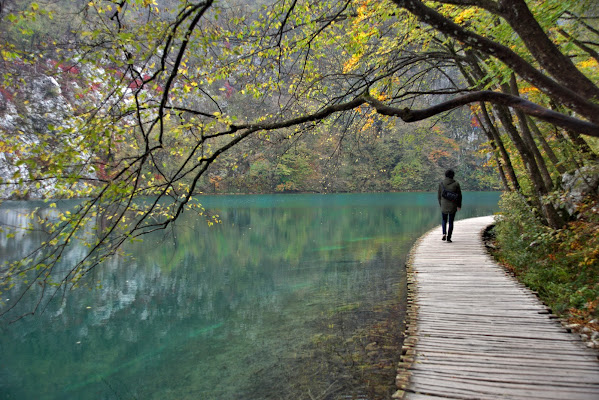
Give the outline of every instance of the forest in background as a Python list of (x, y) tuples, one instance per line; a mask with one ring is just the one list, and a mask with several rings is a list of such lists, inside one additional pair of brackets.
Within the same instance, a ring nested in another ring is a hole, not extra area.
[[(412, 125), (398, 124), (395, 120), (361, 110), (297, 134), (289, 141), (289, 132), (273, 133), (270, 137), (248, 140), (222, 155), (199, 181), (195, 193), (365, 192), (435, 190), (446, 169), (455, 169), (464, 190), (500, 190), (501, 183), (493, 163), (488, 139), (481, 130), (479, 122), (470, 108), (464, 108)], [(38, 54), (27, 63), (21, 57), (4, 60), (5, 73), (13, 70), (21, 83), (0, 85), (0, 127), (5, 128), (5, 134), (20, 132), (36, 142), (49, 133), (73, 112), (77, 112), (78, 103), (100, 101), (100, 83), (93, 80), (94, 68), (80, 63), (76, 49), (63, 49), (80, 40), (76, 29), (81, 22), (78, 10), (83, 10), (88, 2), (64, 0), (40, 4), (44, 12), (33, 20), (23, 20), (18, 23), (1, 25), (0, 33), (20, 54)], [(238, 93), (243, 87), (230, 78), (215, 81), (208, 90), (221, 96), (227, 109), (251, 115), (254, 104), (245, 104), (245, 98)], [(5, 198), (50, 198), (55, 195), (54, 188), (39, 181), (27, 184), (26, 179), (16, 191), (6, 189), (1, 192)], [(19, 156), (9, 150), (0, 161), (3, 178), (13, 178)], [(162, 168), (168, 173), (176, 169), (182, 160), (175, 153), (162, 158)], [(120, 159), (127, 156), (122, 146), (115, 145), (109, 151), (109, 158)], [(26, 10), (35, 2), (15, 4), (5, 0), (4, 8)], [(99, 165), (94, 174), (97, 179), (107, 179), (105, 166)], [(244, 1), (228, 1), (228, 7), (235, 8), (248, 3)], [(55, 146), (60, 153), (59, 144), (50, 142), (45, 151), (51, 154)], [(263, 105), (262, 113), (276, 113), (276, 108)], [(126, 69), (113, 66), (115, 74), (125, 75)], [(185, 102), (201, 102), (201, 97), (189, 96)], [(17, 172), (19, 177), (36, 172), (24, 169)], [(139, 83), (134, 80), (128, 83), (128, 89), (136, 89)], [(432, 89), (440, 84), (432, 80), (426, 84)], [(155, 178), (162, 179), (163, 172), (155, 170)], [(461, 79), (455, 71), (449, 71), (453, 79)], [(106, 155), (99, 151), (95, 156), (101, 158)], [(160, 2), (166, 8), (170, 2)]]
[[(532, 279), (541, 293), (557, 299), (561, 310), (587, 318), (597, 313), (599, 244), (595, 241), (599, 217), (597, 204), (599, 116), (599, 6), (593, 1), (518, 0), (444, 1), (392, 0), (274, 1), (270, 2), (158, 0), (0, 1), (2, 73), (0, 112), (0, 175), (5, 197), (86, 198), (80, 208), (34, 226), (47, 231), (50, 239), (28, 258), (3, 267), (3, 288), (31, 273), (42, 287), (78, 287), (86, 273), (119, 251), (121, 244), (157, 230), (168, 230), (181, 213), (188, 210), (215, 222), (193, 198), (197, 193), (322, 192), (347, 191), (432, 190), (447, 167), (454, 167), (464, 190), (504, 189), (498, 238), (504, 249), (515, 249), (505, 262), (517, 264), (525, 276), (533, 259), (541, 261)], [(88, 243), (90, 252), (66, 274), (60, 275), (52, 268), (74, 239)], [(136, 202), (142, 196), (156, 201)]]

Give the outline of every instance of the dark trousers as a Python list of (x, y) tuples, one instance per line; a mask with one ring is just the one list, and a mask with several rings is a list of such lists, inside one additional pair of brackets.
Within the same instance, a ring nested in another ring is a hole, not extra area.
[(453, 227), (455, 215), (455, 213), (442, 213), (442, 229), (443, 235), (447, 235), (448, 238), (452, 238), (451, 237), (453, 231)]

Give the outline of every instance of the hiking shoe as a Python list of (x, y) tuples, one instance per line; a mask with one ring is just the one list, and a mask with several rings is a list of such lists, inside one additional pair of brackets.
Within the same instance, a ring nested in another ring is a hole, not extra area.
[(447, 240), (446, 239), (446, 235), (443, 235), (442, 240), (443, 241)]
[(452, 243), (452, 240), (449, 238), (448, 237), (446, 241), (449, 243)]

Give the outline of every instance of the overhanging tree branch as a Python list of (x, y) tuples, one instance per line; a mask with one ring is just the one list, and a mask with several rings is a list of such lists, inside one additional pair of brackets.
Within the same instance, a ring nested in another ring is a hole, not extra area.
[(558, 83), (538, 70), (524, 59), (506, 46), (468, 30), (450, 20), (431, 8), (427, 7), (421, 0), (392, 0), (396, 5), (407, 10), (424, 23), (430, 25), (440, 32), (470, 46), (475, 49), (485, 54), (495, 57), (504, 63), (524, 79), (560, 103), (581, 114), (594, 123), (599, 124), (599, 106), (593, 103), (575, 91)]
[(521, 98), (503, 93), (488, 91), (477, 91), (450, 100), (422, 110), (414, 110), (407, 108), (399, 108), (388, 106), (374, 98), (368, 94), (363, 95), (365, 101), (376, 109), (378, 113), (385, 115), (398, 117), (407, 122), (413, 122), (423, 120), (447, 111), (475, 102), (489, 102), (503, 105), (521, 110), (526, 114), (561, 127), (572, 130), (592, 136), (599, 137), (599, 125), (568, 116), (543, 107), (537, 104)]

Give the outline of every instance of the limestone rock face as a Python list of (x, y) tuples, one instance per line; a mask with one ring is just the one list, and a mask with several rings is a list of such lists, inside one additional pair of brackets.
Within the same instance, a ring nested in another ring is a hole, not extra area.
[(562, 176), (562, 188), (565, 193), (563, 199), (566, 210), (572, 215), (576, 212), (577, 205), (589, 194), (599, 194), (599, 164), (589, 164), (571, 173), (567, 173)]
[[(28, 179), (36, 173), (20, 161), (32, 157), (28, 150), (32, 146), (40, 143), (40, 138), (44, 135), (53, 135), (51, 127), (62, 126), (72, 113), (72, 106), (64, 94), (59, 83), (54, 77), (42, 74), (29, 72), (22, 79), (23, 84), (16, 88), (11, 88), (0, 90), (0, 177), (4, 184), (0, 185), (0, 198), (42, 198), (51, 196), (53, 192), (53, 181), (44, 181), (42, 185), (36, 182), (27, 183)], [(7, 181), (14, 181), (20, 178), (24, 180), (23, 185), (6, 184)], [(18, 151), (11, 147), (7, 142), (18, 143)], [(52, 152), (53, 148), (48, 148), (46, 152)], [(15, 189), (19, 189), (19, 193), (14, 193)]]

